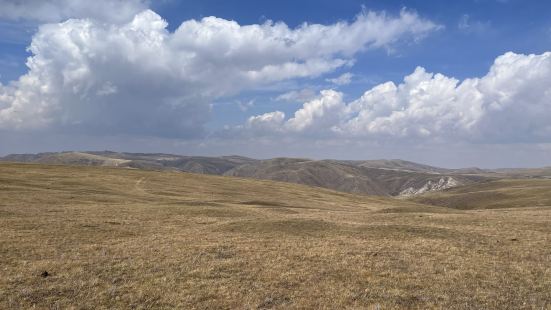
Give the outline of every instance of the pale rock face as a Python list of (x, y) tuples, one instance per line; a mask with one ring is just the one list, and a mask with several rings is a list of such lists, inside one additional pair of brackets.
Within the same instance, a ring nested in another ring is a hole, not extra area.
[(410, 187), (400, 192), (399, 196), (406, 197), (418, 195), (428, 192), (439, 191), (458, 186), (460, 183), (452, 177), (443, 177), (438, 180), (438, 182), (434, 182), (430, 180), (420, 188), (417, 189), (413, 187)]

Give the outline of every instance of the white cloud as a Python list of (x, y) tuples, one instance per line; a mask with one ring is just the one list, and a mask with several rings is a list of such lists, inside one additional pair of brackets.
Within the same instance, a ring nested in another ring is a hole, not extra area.
[(295, 78), (314, 77), (334, 70), (353, 61), (353, 55), (365, 49), (387, 46), (402, 38), (419, 38), (440, 27), (433, 23), (420, 18), (414, 13), (402, 10), (399, 16), (389, 16), (383, 13), (363, 12), (352, 22), (340, 22), (332, 25), (304, 24), (293, 30), (283, 23), (268, 22), (264, 24), (242, 26), (235, 22), (213, 17), (186, 21), (171, 34), (166, 28), (168, 24), (153, 11), (145, 10), (126, 23), (110, 23), (94, 19), (71, 19), (62, 23), (42, 25), (33, 37), (29, 50), (34, 55), (27, 60), (28, 73), (7, 85), (0, 85), (0, 129), (9, 130), (39, 129), (50, 128), (54, 130), (72, 131), (101, 134), (133, 134), (163, 136), (190, 137), (200, 135), (209, 117), (212, 100), (237, 94), (241, 91)]
[(469, 14), (464, 14), (459, 20), (457, 27), (461, 32), (466, 33), (471, 33), (482, 34), (487, 32), (491, 29), (491, 25), (489, 21), (483, 22), (475, 20), (473, 20)]
[(317, 94), (314, 90), (309, 88), (304, 88), (306, 89), (296, 90), (290, 91), (282, 94), (275, 98), (276, 101), (297, 102), (304, 102), (309, 101), (313, 99), (317, 96)]
[(497, 58), (487, 74), (481, 78), (467, 79), (462, 81), (439, 74), (428, 73), (425, 69), (419, 67), (411, 74), (405, 77), (403, 83), (397, 85), (392, 82), (380, 84), (365, 92), (361, 98), (346, 104), (342, 100), (342, 94), (331, 90), (322, 91), (320, 98), (306, 103), (295, 113), (295, 117), (283, 122), (276, 131), (298, 136), (315, 132), (320, 137), (341, 137), (362, 140), (377, 140), (398, 139), (432, 141), (461, 141), (494, 143), (545, 142), (551, 141), (551, 62), (551, 51), (540, 55), (527, 55), (507, 53)]
[(246, 128), (250, 130), (254, 130), (256, 132), (272, 132), (280, 130), (285, 118), (285, 114), (280, 111), (271, 112), (256, 116), (253, 116), (248, 119), (246, 124)]
[(325, 80), (339, 86), (350, 84), (352, 80), (353, 76), (353, 74), (351, 73), (345, 73), (335, 78), (327, 79)]
[(343, 100), (343, 94), (332, 90), (322, 90), (318, 98), (305, 103), (303, 107), (294, 113), (293, 117), (285, 122), (285, 114), (280, 111), (276, 111), (250, 117), (247, 121), (245, 125), (239, 128), (256, 133), (266, 134), (275, 133), (294, 132), (318, 134), (327, 130), (331, 130), (333, 125), (338, 125), (344, 113), (345, 104)]
[(0, 0), (0, 19), (15, 20), (30, 20), (40, 22), (57, 22), (66, 20), (70, 18), (90, 18), (112, 22), (124, 22), (129, 20), (136, 14), (146, 9), (149, 4), (148, 0), (59, 0)]
[(342, 93), (331, 90), (324, 90), (320, 92), (321, 97), (305, 103), (302, 108), (295, 112), (294, 117), (288, 120), (285, 124), (286, 129), (290, 131), (301, 132), (311, 132), (319, 134), (324, 131), (333, 129), (332, 127), (339, 124), (341, 120), (345, 106)]

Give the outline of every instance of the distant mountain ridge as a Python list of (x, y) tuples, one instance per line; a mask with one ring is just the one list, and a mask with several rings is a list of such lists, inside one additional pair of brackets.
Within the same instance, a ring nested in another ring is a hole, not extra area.
[(196, 156), (186, 156), (158, 153), (131, 153), (106, 151), (74, 152), (58, 152), (31, 154), (11, 154), (0, 158), (1, 161), (23, 162), (51, 164), (79, 165), (90, 166), (107, 166), (159, 170), (170, 170), (208, 174), (221, 175), (225, 172), (235, 167), (256, 160), (238, 156), (208, 157)]
[(91, 152), (61, 152), (30, 154), (12, 154), (0, 158), (1, 161), (90, 166), (106, 166), (139, 169), (162, 170), (263, 179), (295, 183), (326, 188), (349, 193), (390, 196), (413, 196), (428, 192), (444, 190), (450, 188), (503, 177), (532, 177), (545, 178), (551, 175), (551, 169), (528, 169), (484, 170), (477, 168), (455, 169), (440, 168), (397, 159), (389, 160), (316, 160), (296, 158), (278, 158), (262, 160), (238, 156), (207, 157), (203, 156), (188, 156), (158, 153), (130, 153), (106, 151), (95, 151)]

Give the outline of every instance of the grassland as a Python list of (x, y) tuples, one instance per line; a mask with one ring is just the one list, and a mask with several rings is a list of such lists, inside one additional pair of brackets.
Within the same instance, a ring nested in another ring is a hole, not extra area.
[(266, 181), (181, 173), (144, 171), (112, 168), (77, 167), (0, 163), (0, 308), (148, 309), (153, 308), (281, 308), (374, 308), (517, 309), (551, 309), (551, 208), (532, 204), (517, 208), (482, 210), (462, 210), (417, 204), (408, 201), (358, 196), (298, 185)]
[(508, 208), (539, 207), (547, 207), (551, 208), (551, 180), (547, 179), (503, 179), (492, 181), (472, 184), (415, 197), (411, 200), (416, 202), (458, 209), (485, 209)]

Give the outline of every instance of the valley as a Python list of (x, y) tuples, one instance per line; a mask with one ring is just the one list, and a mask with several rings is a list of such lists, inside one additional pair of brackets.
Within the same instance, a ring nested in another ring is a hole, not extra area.
[(15, 154), (2, 157), (0, 161), (69, 165), (112, 167), (161, 171), (174, 171), (253, 178), (287, 182), (319, 187), (350, 193), (385, 196), (411, 196), (423, 193), (500, 178), (509, 175), (478, 169), (446, 169), (400, 160), (366, 160), (362, 161), (340, 160), (317, 160), (297, 158), (278, 158), (261, 160), (238, 156), (205, 157), (201, 156), (186, 156), (169, 154), (125, 153), (104, 151), (102, 152), (70, 152), (27, 154)]

